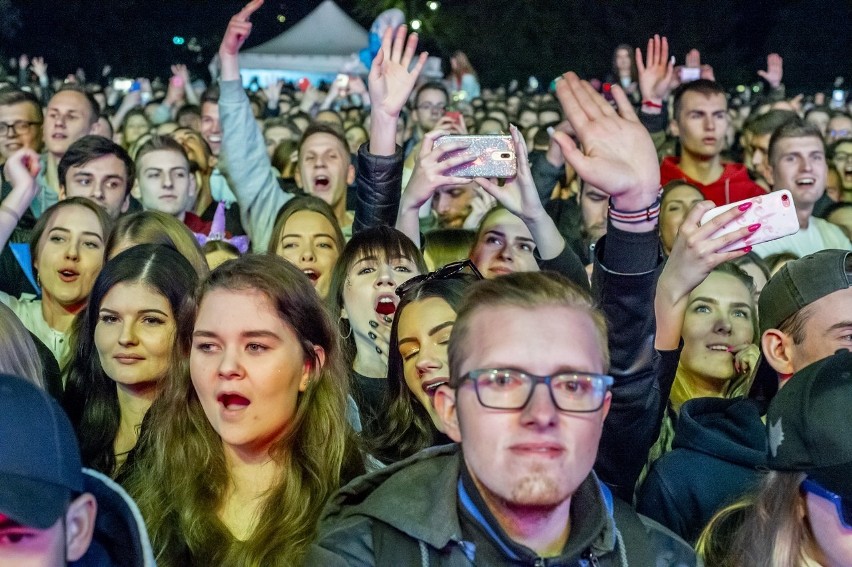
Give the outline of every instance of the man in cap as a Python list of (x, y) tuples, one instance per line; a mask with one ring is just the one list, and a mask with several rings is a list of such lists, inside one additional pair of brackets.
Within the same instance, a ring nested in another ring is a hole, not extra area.
[(136, 505), (116, 483), (97, 472), (82, 469), (77, 441), (70, 423), (61, 408), (48, 394), (22, 378), (0, 374), (0, 508), (0, 566), (60, 566), (71, 562), (83, 566), (94, 565), (151, 566), (155, 564), (145, 528)]

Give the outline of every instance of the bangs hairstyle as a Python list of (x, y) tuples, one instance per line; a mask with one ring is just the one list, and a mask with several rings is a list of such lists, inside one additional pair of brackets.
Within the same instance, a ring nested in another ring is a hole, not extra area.
[(286, 223), (295, 213), (307, 211), (319, 214), (329, 221), (333, 228), (332, 235), (340, 253), (345, 248), (346, 242), (339, 224), (330, 206), (320, 198), (308, 195), (293, 197), (280, 209), (272, 231), (267, 250), (271, 254), (276, 254)]
[(464, 297), (458, 311), (458, 315), (451, 335), (449, 344), (450, 386), (456, 389), (460, 384), (461, 368), (467, 358), (466, 347), (469, 341), (476, 341), (475, 337), (471, 336), (471, 322), (479, 311), (501, 307), (517, 307), (527, 309), (543, 307), (567, 307), (588, 315), (592, 321), (596, 332), (596, 340), (601, 350), (603, 373), (608, 372), (610, 361), (607, 330), (607, 326), (604, 316), (595, 304), (590, 294), (560, 274), (545, 272), (525, 272), (509, 274), (492, 280), (480, 280), (471, 285)]
[(421, 252), (405, 234), (393, 228), (385, 226), (377, 226), (362, 231), (354, 235), (344, 248), (333, 269), (327, 300), (327, 307), (333, 321), (337, 322), (341, 336), (349, 336), (342, 344), (346, 367), (351, 367), (356, 351), (354, 339), (349, 331), (348, 321), (340, 320), (343, 306), (343, 290), (350, 269), (359, 260), (369, 257), (389, 260), (399, 258), (405, 258), (414, 262), (420, 274), (428, 272)]
[(113, 221), (104, 208), (87, 198), (81, 197), (71, 197), (60, 201), (48, 208), (37, 220), (32, 230), (30, 237), (29, 246), (34, 274), (37, 273), (36, 263), (40, 246), (40, 241), (49, 223), (54, 215), (61, 210), (68, 207), (78, 206), (87, 209), (96, 215), (103, 234), (103, 239), (105, 243), (109, 241), (113, 227)]
[[(196, 311), (208, 293), (218, 290), (263, 294), (282, 321), (293, 331), (301, 346), (305, 361), (312, 362), (312, 375), (306, 390), (298, 394), (296, 413), (282, 438), (270, 449), (271, 457), (283, 470), (265, 496), (253, 531), (248, 540), (237, 542), (216, 515), (231, 484), (222, 441), (206, 417), (186, 366), (179, 367), (166, 383), (165, 390), (149, 411), (136, 451), (137, 461), (122, 482), (141, 509), (160, 565), (177, 566), (191, 562), (198, 565), (278, 565), (284, 561), (297, 566), (315, 535), (316, 525), (325, 502), (338, 487), (351, 428), (346, 421), (347, 374), (341, 363), (336, 331), (308, 279), (297, 268), (280, 258), (269, 255), (249, 255), (223, 263), (201, 284), (196, 301)], [(193, 325), (188, 325), (178, 340), (177, 352), (187, 361), (190, 357)], [(313, 346), (325, 349), (325, 364), (320, 367)]]
[(107, 242), (106, 249), (106, 258), (110, 257), (119, 245), (125, 245), (128, 241), (135, 245), (144, 244), (158, 244), (171, 247), (180, 252), (183, 257), (187, 259), (200, 278), (206, 277), (208, 270), (207, 263), (196, 238), (186, 225), (173, 216), (159, 211), (143, 211), (137, 213), (121, 216), (118, 221)]
[(391, 330), (388, 363), (388, 390), (386, 396), (385, 414), (377, 417), (377, 422), (383, 424), (377, 436), (369, 441), (369, 453), (386, 463), (399, 461), (433, 444), (437, 432), (426, 409), (408, 387), (404, 373), (404, 362), (398, 347), (398, 326), (401, 315), (409, 304), (433, 298), (443, 299), (456, 313), (461, 305), (464, 292), (476, 279), (466, 273), (447, 278), (427, 280), (417, 284), (405, 293), (398, 306)]
[(142, 158), (147, 154), (156, 151), (170, 151), (181, 156), (186, 163), (189, 171), (189, 159), (182, 145), (174, 139), (165, 135), (154, 134), (138, 148), (135, 159), (137, 165), (141, 163)]
[[(165, 298), (169, 302), (177, 333), (184, 332), (191, 328), (192, 314), (191, 296), (198, 282), (196, 272), (185, 258), (174, 248), (155, 244), (143, 244), (124, 251), (106, 263), (94, 283), (87, 307), (75, 318), (69, 338), (71, 357), (65, 372), (66, 384), (63, 405), (78, 436), (83, 464), (111, 476), (115, 473), (116, 465), (114, 445), (120, 422), (120, 414), (116, 384), (103, 370), (95, 342), (95, 332), (100, 319), (100, 308), (105, 297), (117, 284), (140, 284)], [(173, 349), (169, 367), (181, 367), (186, 362), (177, 349)]]
[(98, 135), (86, 135), (71, 144), (58, 164), (58, 178), (60, 185), (67, 186), (67, 173), (71, 167), (81, 167), (94, 160), (106, 156), (113, 155), (124, 164), (126, 176), (125, 197), (129, 194), (135, 180), (136, 168), (133, 160), (125, 149), (108, 138)]

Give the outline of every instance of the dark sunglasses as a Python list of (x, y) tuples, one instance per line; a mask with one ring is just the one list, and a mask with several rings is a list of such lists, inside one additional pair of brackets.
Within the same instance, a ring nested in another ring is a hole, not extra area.
[(477, 279), (482, 279), (484, 278), (470, 259), (467, 259), (462, 261), (450, 263), (430, 273), (416, 276), (408, 280), (396, 288), (396, 295), (401, 298), (419, 284), (434, 280), (442, 280), (451, 278), (460, 275), (466, 270)]

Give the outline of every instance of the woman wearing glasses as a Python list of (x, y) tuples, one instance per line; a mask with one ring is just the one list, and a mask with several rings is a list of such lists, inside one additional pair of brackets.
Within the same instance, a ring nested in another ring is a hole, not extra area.
[(403, 459), (426, 447), (453, 442), (442, 432), (442, 425), (431, 402), (436, 389), (449, 381), (448, 347), (449, 339), (464, 290), (472, 283), (482, 277), (469, 260), (450, 264), (433, 272), (412, 278), (397, 288), (396, 293), (400, 299), (391, 329), (390, 338), (386, 403), (381, 406), (382, 412), (377, 421), (384, 424), (376, 436), (368, 440), (370, 453), (377, 458), (388, 463)]
[(852, 415), (848, 410), (848, 401), (852, 395), (852, 352), (842, 349), (837, 354), (810, 365), (792, 377), (771, 402), (767, 415), (767, 427), (769, 451), (768, 471), (757, 491), (719, 512), (709, 524), (698, 543), (698, 550), (706, 565), (764, 567), (840, 567), (852, 565), (852, 443), (848, 434), (852, 424)]

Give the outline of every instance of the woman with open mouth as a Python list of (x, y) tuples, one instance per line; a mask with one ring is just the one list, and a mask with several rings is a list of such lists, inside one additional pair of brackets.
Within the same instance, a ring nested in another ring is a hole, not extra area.
[(391, 329), (388, 365), (387, 398), (378, 421), (384, 425), (374, 438), (368, 439), (368, 449), (371, 455), (386, 463), (399, 461), (426, 447), (453, 442), (443, 432), (443, 426), (432, 405), (435, 391), (449, 380), (448, 343), (465, 288), (482, 277), (469, 260), (449, 264), (431, 273), (413, 278), (396, 289), (400, 300)]
[(380, 226), (357, 233), (346, 245), (333, 270), (327, 304), (332, 317), (337, 323), (339, 334), (342, 339), (345, 358), (351, 372), (350, 389), (360, 411), (362, 425), (367, 435), (371, 435), (370, 426), (380, 412), (387, 388), (388, 354), (390, 350), (389, 334), (399, 300), (396, 288), (411, 278), (427, 271), (421, 254), (412, 241), (400, 232), (390, 227)]
[(295, 266), (272, 255), (248, 255), (226, 263), (211, 272), (198, 291), (193, 326), (178, 339), (178, 349), (185, 362), (174, 370), (165, 382), (165, 390), (150, 409), (138, 444), (121, 480), (142, 510), (159, 565), (300, 565), (324, 504), (343, 481), (364, 471), (359, 454), (348, 441), (355, 436), (346, 420), (346, 380), (334, 327), (314, 289)]
[[(61, 366), (65, 364), (68, 353), (68, 334), (76, 314), (85, 308), (94, 282), (103, 265), (105, 244), (112, 228), (112, 221), (104, 209), (92, 201), (81, 197), (62, 200), (45, 211), (32, 230), (29, 248), (34, 278), (41, 288), (41, 299), (27, 293), (18, 298), (0, 292), (0, 301), (8, 306), (28, 329), (49, 348)], [(14, 198), (15, 188), (12, 193), (2, 204), (4, 213), (11, 209), (7, 203)], [(0, 249), (6, 244), (6, 238), (0, 238)]]
[(135, 445), (143, 418), (162, 388), (170, 367), (181, 365), (174, 348), (179, 326), (191, 324), (191, 297), (199, 278), (188, 261), (175, 248), (154, 244), (144, 244), (127, 249), (107, 262), (94, 284), (87, 308), (76, 319), (70, 337), (72, 356), (65, 371), (66, 385), (63, 403), (78, 436), (84, 465), (114, 477)]
[(283, 207), (274, 225), (268, 248), (268, 252), (279, 256), (297, 266), (308, 278), (321, 298), (327, 298), (333, 268), (345, 245), (345, 240), (339, 224), (330, 206), (323, 200), (313, 196), (300, 196), (292, 199)]

